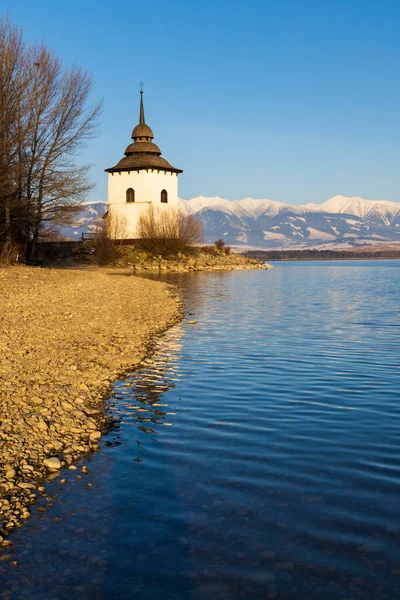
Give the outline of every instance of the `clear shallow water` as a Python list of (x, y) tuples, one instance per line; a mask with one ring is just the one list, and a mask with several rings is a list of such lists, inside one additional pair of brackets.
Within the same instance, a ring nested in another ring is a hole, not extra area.
[(18, 570), (0, 561), (0, 597), (9, 590), (9, 598), (46, 599), (232, 599), (394, 599), (400, 597), (400, 369), (400, 261), (365, 262), (281, 263), (269, 272), (199, 273), (177, 278), (194, 325), (181, 324), (160, 339), (160, 349), (147, 367), (115, 385), (114, 411), (117, 427), (105, 438), (100, 452), (87, 462), (90, 472), (77, 480), (79, 472), (65, 471), (66, 486), (53, 481), (47, 489), (57, 496), (54, 507), (38, 513), (13, 537)]

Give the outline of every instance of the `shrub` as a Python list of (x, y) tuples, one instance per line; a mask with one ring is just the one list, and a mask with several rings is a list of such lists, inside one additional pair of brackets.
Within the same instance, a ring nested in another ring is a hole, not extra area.
[(139, 245), (146, 251), (163, 256), (174, 255), (188, 251), (193, 244), (199, 243), (203, 240), (202, 225), (191, 215), (187, 215), (178, 209), (169, 208), (165, 209), (156, 208), (151, 204), (146, 212), (141, 215), (138, 222), (137, 233), (140, 240)]
[(123, 248), (120, 243), (119, 240), (126, 238), (127, 224), (126, 219), (118, 215), (113, 215), (110, 211), (106, 219), (101, 220), (100, 224), (96, 227), (94, 240), (95, 252), (95, 261), (101, 266), (117, 262), (121, 257), (123, 253)]
[(214, 244), (215, 248), (220, 251), (223, 252), (227, 255), (229, 255), (231, 251), (231, 248), (224, 243), (226, 242), (222, 239), (219, 239), (214, 242)]

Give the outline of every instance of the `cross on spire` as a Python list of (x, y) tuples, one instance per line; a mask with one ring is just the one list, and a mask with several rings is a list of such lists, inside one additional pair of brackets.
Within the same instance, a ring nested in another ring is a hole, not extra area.
[(140, 89), (140, 92), (143, 93), (143, 90), (144, 82), (141, 80), (138, 85), (139, 85)]

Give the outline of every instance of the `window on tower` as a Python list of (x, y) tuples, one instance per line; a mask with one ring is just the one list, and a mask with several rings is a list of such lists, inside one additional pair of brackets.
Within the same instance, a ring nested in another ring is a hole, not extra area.
[(166, 190), (164, 188), (161, 192), (161, 202), (163, 203), (167, 203), (168, 201), (168, 194)]
[(127, 203), (131, 203), (135, 202), (135, 193), (134, 189), (130, 188), (126, 190), (126, 201)]

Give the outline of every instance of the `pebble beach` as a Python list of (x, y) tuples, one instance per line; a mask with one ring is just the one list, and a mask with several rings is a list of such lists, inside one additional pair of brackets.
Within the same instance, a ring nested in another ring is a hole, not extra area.
[(152, 339), (179, 319), (181, 312), (179, 300), (165, 283), (132, 276), (128, 271), (93, 268), (83, 269), (42, 269), (29, 267), (0, 268), (0, 543), (4, 547), (10, 544), (9, 534), (31, 515), (31, 508), (39, 494), (46, 494), (45, 481), (58, 476), (62, 468), (70, 466), (83, 455), (96, 450), (108, 422), (105, 403), (113, 381), (122, 373), (137, 366), (148, 354)]

